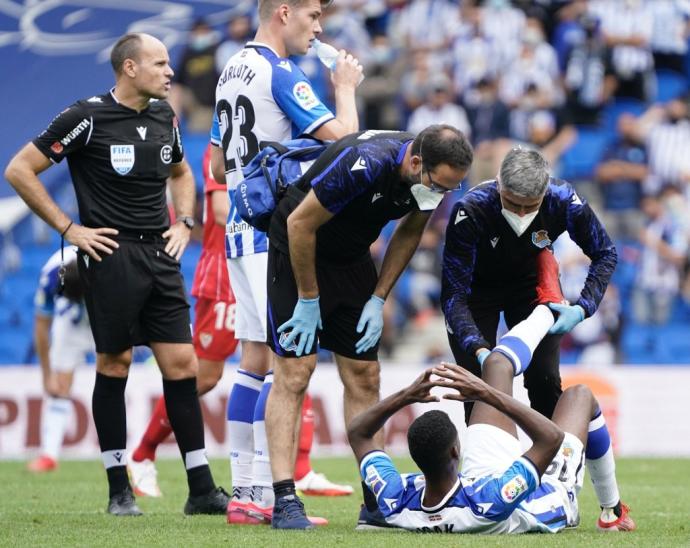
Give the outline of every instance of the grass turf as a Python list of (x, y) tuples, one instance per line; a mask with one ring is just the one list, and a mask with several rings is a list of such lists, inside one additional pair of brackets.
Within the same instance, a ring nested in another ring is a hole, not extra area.
[[(63, 462), (55, 473), (34, 476), (26, 471), (22, 462), (0, 462), (0, 546), (225, 546), (242, 547), (285, 546), (359, 546), (394, 547), (414, 543), (425, 546), (535, 546), (629, 546), (690, 547), (690, 460), (672, 459), (618, 459), (618, 475), (624, 500), (630, 504), (639, 529), (632, 533), (601, 533), (595, 530), (598, 507), (588, 478), (580, 498), (581, 522), (579, 528), (552, 535), (500, 537), (443, 535), (418, 535), (402, 532), (355, 532), (353, 528), (357, 517), (360, 499), (359, 488), (352, 497), (304, 499), (308, 513), (329, 518), (330, 525), (310, 532), (290, 532), (274, 531), (265, 526), (228, 526), (223, 516), (182, 516), (187, 487), (179, 460), (163, 460), (158, 463), (160, 485), (165, 497), (158, 499), (139, 498), (139, 505), (146, 515), (138, 518), (116, 518), (106, 514), (107, 492), (105, 473), (98, 461)], [(333, 480), (358, 485), (357, 471), (352, 459), (316, 459), (315, 468)], [(228, 463), (216, 459), (212, 463), (215, 479), (228, 488)], [(413, 471), (412, 461), (402, 459), (398, 462), (401, 471)]]

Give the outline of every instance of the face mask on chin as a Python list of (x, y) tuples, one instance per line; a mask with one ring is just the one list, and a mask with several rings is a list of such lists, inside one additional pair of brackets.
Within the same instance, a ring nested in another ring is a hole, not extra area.
[(436, 209), (443, 199), (444, 194), (433, 192), (431, 189), (420, 183), (411, 185), (410, 190), (417, 204), (420, 211), (431, 211)]

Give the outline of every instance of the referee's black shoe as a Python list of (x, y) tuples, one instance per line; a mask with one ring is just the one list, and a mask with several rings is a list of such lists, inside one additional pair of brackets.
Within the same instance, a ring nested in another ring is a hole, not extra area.
[(221, 487), (216, 487), (211, 491), (203, 495), (195, 496), (189, 496), (184, 507), (184, 514), (188, 515), (201, 514), (213, 515), (217, 514), (222, 515), (226, 514), (227, 507), (230, 500), (230, 495)]
[(139, 516), (143, 515), (136, 503), (134, 495), (129, 485), (126, 489), (111, 496), (109, 502), (107, 510), (108, 513), (117, 516)]

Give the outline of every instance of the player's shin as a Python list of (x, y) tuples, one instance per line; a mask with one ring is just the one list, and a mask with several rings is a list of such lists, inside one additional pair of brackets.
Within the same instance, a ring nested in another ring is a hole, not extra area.
[(271, 470), (265, 419), (266, 405), (273, 381), (273, 373), (269, 372), (265, 379), (254, 409), (253, 425), (254, 443), (254, 458), (252, 470), (252, 502), (262, 508), (271, 508), (274, 503), (273, 480)]
[(254, 453), (254, 436), (253, 432), (254, 410), (264, 381), (263, 377), (238, 369), (234, 383), (228, 399), (227, 417), (228, 423), (228, 432), (230, 443), (230, 464), (232, 477), (233, 499), (245, 503), (251, 500), (252, 472)]
[(589, 424), (586, 451), (586, 466), (589, 471), (597, 499), (602, 508), (613, 508), (620, 500), (619, 492), (615, 474), (615, 463), (611, 441), (607, 426), (603, 415), (598, 408), (594, 417)]
[(513, 365), (515, 376), (522, 375), (529, 365), (535, 350), (554, 322), (554, 316), (548, 307), (544, 305), (538, 305), (528, 317), (516, 325), (502, 337), (493, 351), (499, 352), (507, 357)]

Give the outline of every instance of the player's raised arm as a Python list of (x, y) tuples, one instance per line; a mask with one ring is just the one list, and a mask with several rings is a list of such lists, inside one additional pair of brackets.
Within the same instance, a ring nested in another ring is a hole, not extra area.
[[(541, 476), (554, 457), (563, 440), (564, 433), (555, 423), (512, 397), (491, 386), (478, 377), (457, 365), (443, 362), (439, 367), (433, 369), (433, 373), (447, 380), (445, 386), (455, 389), (457, 393), (445, 394), (442, 398), (459, 401), (481, 401), (493, 407), (509, 417), (519, 425), (531, 439), (534, 445), (523, 455), (530, 460), (536, 467)], [(505, 359), (506, 374), (513, 378), (512, 365)], [(502, 365), (495, 362), (486, 366), (498, 367)]]
[(375, 435), (395, 412), (413, 403), (425, 403), (439, 401), (438, 397), (431, 394), (430, 390), (435, 386), (445, 386), (444, 382), (430, 380), (432, 370), (428, 369), (409, 386), (389, 396), (359, 415), (353, 419), (347, 429), (348, 439), (358, 462), (367, 454), (375, 450), (381, 450), (383, 446), (375, 441)]

